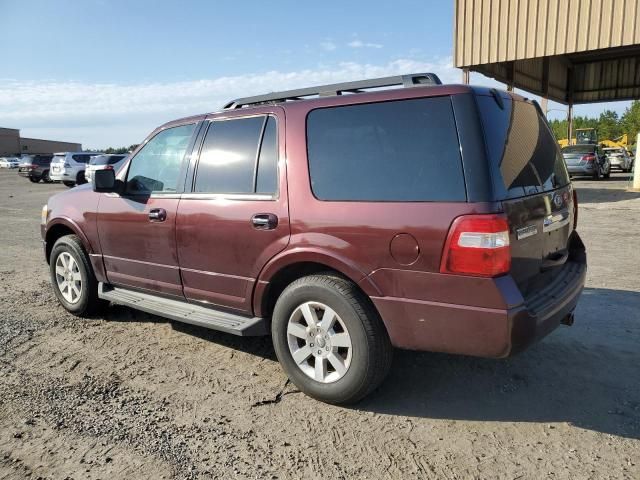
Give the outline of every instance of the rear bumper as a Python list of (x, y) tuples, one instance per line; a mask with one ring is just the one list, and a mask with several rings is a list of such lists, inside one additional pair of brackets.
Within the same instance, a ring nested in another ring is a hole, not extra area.
[[(372, 299), (386, 326), (392, 343), (396, 347), (414, 350), (434, 351), (494, 358), (505, 357), (515, 354), (550, 333), (562, 323), (572, 323), (572, 315), (584, 286), (586, 277), (586, 255), (582, 249), (574, 253), (557, 277), (542, 289), (525, 299), (519, 294), (519, 304), (505, 309), (487, 308), (402, 298), (376, 297)], [(513, 305), (514, 294), (518, 288), (510, 277), (495, 278), (495, 287), (505, 300), (505, 305)]]
[(55, 172), (55, 173), (50, 171), (50, 179), (54, 181), (75, 181), (75, 175), (72, 175), (72, 174), (65, 171), (63, 172)]
[(37, 177), (39, 176), (36, 172), (36, 171), (31, 170), (29, 171), (18, 171), (18, 175), (27, 178), (33, 177)]
[(596, 171), (595, 164), (585, 164), (587, 165), (569, 166), (568, 164), (567, 169), (570, 175), (593, 175)]

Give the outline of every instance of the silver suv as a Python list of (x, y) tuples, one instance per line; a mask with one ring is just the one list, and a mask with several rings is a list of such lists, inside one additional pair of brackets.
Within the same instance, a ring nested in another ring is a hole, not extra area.
[(100, 155), (102, 152), (62, 152), (55, 154), (51, 162), (50, 177), (51, 181), (60, 181), (68, 187), (72, 187), (77, 184), (82, 184), (86, 183), (85, 172), (86, 167), (89, 162), (91, 157), (96, 155)]

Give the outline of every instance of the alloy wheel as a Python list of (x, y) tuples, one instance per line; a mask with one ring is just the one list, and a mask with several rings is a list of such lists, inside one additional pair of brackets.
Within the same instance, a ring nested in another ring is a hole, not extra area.
[(309, 377), (321, 383), (332, 383), (343, 377), (347, 372), (351, 362), (353, 350), (351, 338), (344, 322), (335, 311), (325, 304), (318, 302), (306, 302), (296, 308), (290, 317), (287, 326), (287, 341), (290, 353), (297, 366)]
[(56, 258), (55, 271), (56, 281), (57, 287), (64, 298), (68, 303), (73, 304), (77, 303), (81, 297), (82, 287), (82, 279), (78, 264), (71, 254), (67, 252), (63, 252)]

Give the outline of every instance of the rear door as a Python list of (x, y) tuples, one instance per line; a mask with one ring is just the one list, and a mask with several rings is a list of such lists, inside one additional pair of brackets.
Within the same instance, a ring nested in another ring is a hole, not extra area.
[(261, 114), (248, 116), (236, 113), (213, 118), (208, 121), (198, 160), (195, 165), (191, 193), (185, 192), (180, 202), (177, 219), (177, 247), (185, 297), (190, 300), (209, 303), (247, 313), (252, 311), (251, 300), (254, 286), (260, 271), (267, 261), (287, 246), (290, 236), (286, 181), (284, 166), (284, 112), (280, 107), (261, 108)]
[(573, 228), (573, 198), (572, 189), (562, 155), (548, 124), (535, 104), (506, 97), (500, 106), (493, 96), (478, 95), (477, 99), (484, 125), (487, 146), (495, 181), (494, 188), (509, 220), (512, 258), (512, 275), (525, 296), (550, 281), (559, 271), (567, 260), (569, 238)]

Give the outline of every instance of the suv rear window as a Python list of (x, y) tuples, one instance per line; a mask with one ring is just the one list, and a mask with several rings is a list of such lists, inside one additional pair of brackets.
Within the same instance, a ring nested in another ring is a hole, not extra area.
[(578, 145), (576, 146), (569, 146), (562, 148), (562, 152), (565, 153), (577, 153), (582, 154), (591, 153), (595, 152), (597, 146), (593, 145)]
[(91, 155), (87, 154), (75, 154), (77, 155), (72, 155), (72, 159), (77, 162), (80, 163), (88, 163), (91, 157)]
[(503, 97), (502, 108), (493, 96), (478, 95), (477, 99), (483, 124), (488, 153), (494, 168), (500, 175), (507, 197), (512, 198), (535, 194), (552, 190), (570, 184), (564, 161), (554, 137), (546, 121), (533, 103)]
[(307, 117), (307, 146), (311, 185), (314, 195), (321, 200), (348, 201), (466, 201), (466, 196), (460, 151), (450, 97), (436, 97), (326, 108), (314, 110)]
[(99, 155), (90, 158), (89, 165), (112, 165), (117, 163), (125, 157), (125, 155)]

